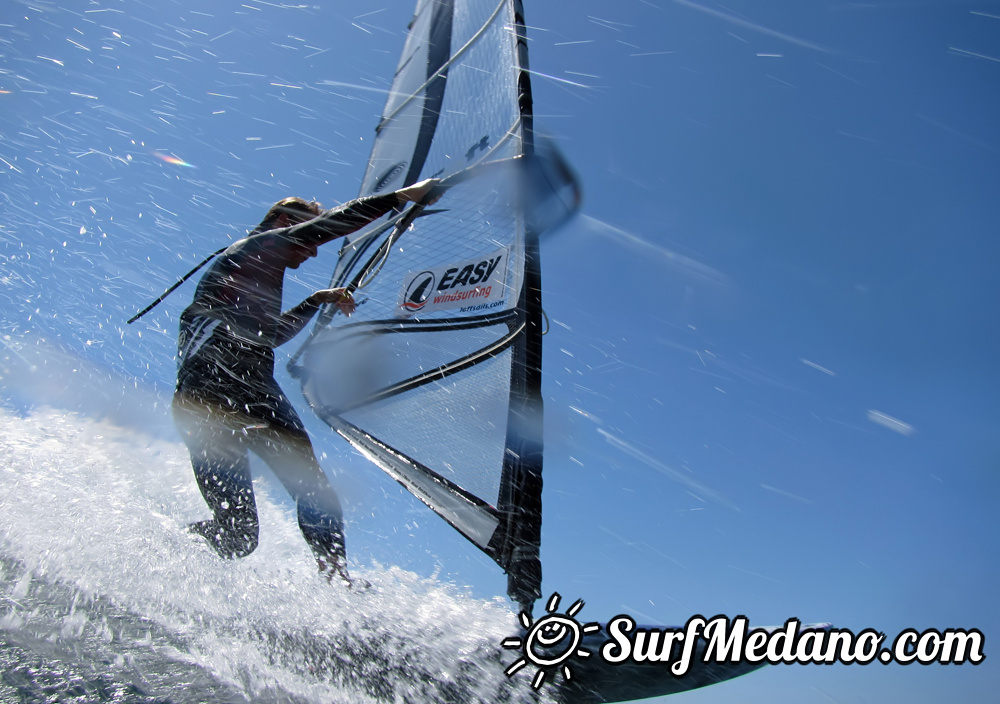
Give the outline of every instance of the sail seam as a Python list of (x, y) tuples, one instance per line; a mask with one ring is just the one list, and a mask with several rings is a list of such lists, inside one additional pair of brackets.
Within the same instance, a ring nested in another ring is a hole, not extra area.
[(375, 334), (382, 334), (412, 332), (435, 332), (443, 330), (459, 330), (507, 324), (517, 316), (512, 310), (502, 312), (464, 318), (445, 318), (434, 320), (395, 320), (387, 319), (350, 323), (340, 326), (340, 330), (354, 334), (363, 334), (369, 331), (357, 330), (361, 328), (375, 328), (371, 331)]
[(453, 361), (380, 390), (359, 401), (339, 409), (323, 408), (324, 413), (338, 416), (364, 406), (372, 404), (399, 394), (441, 379), (464, 370), (498, 354), (506, 349), (525, 328), (523, 324), (499, 340), (471, 354)]

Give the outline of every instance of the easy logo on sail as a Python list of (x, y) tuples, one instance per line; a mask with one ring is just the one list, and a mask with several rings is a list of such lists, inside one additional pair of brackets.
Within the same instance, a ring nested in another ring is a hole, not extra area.
[(507, 251), (502, 249), (480, 257), (416, 272), (412, 272), (405, 277), (398, 300), (397, 315), (402, 316), (464, 307), (473, 301), (478, 304), (489, 304), (506, 298)]

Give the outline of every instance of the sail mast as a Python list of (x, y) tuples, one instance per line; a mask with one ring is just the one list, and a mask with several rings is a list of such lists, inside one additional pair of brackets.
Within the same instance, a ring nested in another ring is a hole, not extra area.
[[(509, 553), (505, 567), (508, 575), (508, 596), (530, 614), (535, 600), (541, 597), (542, 570), (539, 552), (540, 548), (543, 451), (543, 403), (541, 395), (542, 329), (541, 271), (537, 232), (526, 223), (524, 258), (525, 277), (517, 307), (524, 323), (522, 338), (513, 358), (516, 382), (512, 387), (506, 458), (502, 485), (507, 491), (499, 507), (507, 523)], [(534, 151), (532, 97), (525, 21), (521, 0), (512, 0), (516, 45), (518, 106), (522, 122), (522, 152), (530, 158)]]

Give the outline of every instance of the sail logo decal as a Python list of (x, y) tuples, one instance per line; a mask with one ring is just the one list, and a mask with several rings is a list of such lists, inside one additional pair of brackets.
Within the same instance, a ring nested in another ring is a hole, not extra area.
[(489, 135), (485, 135), (465, 153), (467, 161), (471, 161), (475, 156), (478, 151), (488, 152), (489, 147)]
[(388, 169), (378, 179), (373, 189), (374, 194), (381, 191), (401, 174), (407, 165), (406, 160), (395, 164)]
[(409, 312), (415, 312), (422, 309), (430, 298), (436, 283), (436, 278), (432, 272), (428, 271), (424, 271), (413, 277), (409, 285), (406, 287), (401, 305)]
[(482, 310), (483, 306), (492, 307), (502, 304), (506, 297), (507, 250), (503, 249), (476, 258), (410, 273), (404, 279), (398, 300), (397, 315), (404, 316), (454, 308)]

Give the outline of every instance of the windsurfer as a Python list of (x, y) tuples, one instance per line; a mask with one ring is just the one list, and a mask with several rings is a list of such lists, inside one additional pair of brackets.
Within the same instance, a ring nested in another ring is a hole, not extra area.
[(303, 423), (274, 378), (274, 348), (298, 335), (322, 304), (334, 304), (347, 316), (355, 311), (355, 300), (346, 288), (318, 290), (296, 306), (282, 313), (281, 302), (285, 268), (294, 269), (316, 254), (319, 246), (355, 231), (406, 202), (423, 200), (439, 180), (429, 179), (386, 195), (361, 198), (324, 212), (318, 203), (290, 197), (276, 203), (249, 236), (234, 243), (219, 255), (199, 281), (192, 303), (181, 314), (178, 347), (178, 376), (172, 411), (176, 424), (188, 448), (196, 480), (214, 518), (191, 524), (191, 531), (205, 537), (218, 554), (229, 559), (251, 554), (258, 545), (258, 520), (247, 452), (251, 451), (265, 461), (296, 502), (299, 528), (315, 556), (320, 570), (330, 581), (336, 576), (351, 584), (346, 564), (342, 509), (336, 494), (318, 462)]

